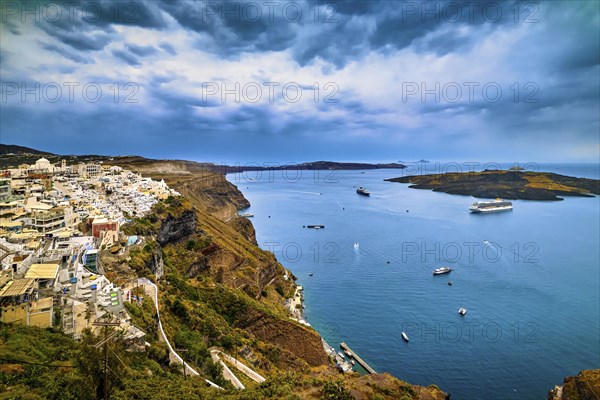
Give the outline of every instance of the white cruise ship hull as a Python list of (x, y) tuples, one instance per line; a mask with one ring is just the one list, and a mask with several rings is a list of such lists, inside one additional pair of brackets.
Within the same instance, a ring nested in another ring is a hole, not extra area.
[(513, 207), (511, 206), (509, 207), (499, 207), (479, 208), (470, 208), (471, 213), (490, 213), (506, 211), (512, 211)]

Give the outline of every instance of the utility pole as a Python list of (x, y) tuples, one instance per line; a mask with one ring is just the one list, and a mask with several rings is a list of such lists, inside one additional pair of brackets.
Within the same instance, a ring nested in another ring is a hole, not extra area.
[(96, 345), (96, 348), (103, 343), (103, 365), (104, 379), (103, 386), (104, 400), (109, 400), (108, 393), (108, 343), (109, 339), (108, 334), (108, 328), (111, 326), (120, 326), (120, 322), (102, 321), (97, 320), (92, 324), (95, 326), (100, 326), (104, 327), (104, 340)]
[[(181, 358), (183, 364), (183, 368), (184, 380), (187, 380), (186, 365), (186, 363), (182, 356)], [(177, 352), (182, 352), (184, 353), (188, 351), (187, 349), (173, 349)]]

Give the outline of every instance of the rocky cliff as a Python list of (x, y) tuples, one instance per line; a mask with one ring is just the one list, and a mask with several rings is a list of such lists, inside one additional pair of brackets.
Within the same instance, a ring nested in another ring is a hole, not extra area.
[(576, 376), (571, 376), (565, 378), (562, 386), (557, 386), (548, 392), (547, 400), (596, 400), (600, 399), (600, 370), (596, 370), (583, 370)]
[(196, 222), (196, 213), (192, 210), (187, 210), (180, 215), (176, 217), (169, 213), (161, 222), (161, 224), (157, 234), (157, 240), (160, 245), (163, 246), (167, 244), (177, 242), (191, 235), (195, 232)]
[[(293, 281), (284, 279), (284, 269), (272, 254), (257, 247), (253, 226), (249, 220), (237, 216), (237, 210), (250, 205), (237, 188), (226, 180), (224, 176), (212, 173), (194, 163), (162, 162), (137, 164), (133, 168), (156, 179), (163, 179), (172, 187), (184, 195), (180, 204), (166, 204), (155, 208), (153, 227), (164, 256), (164, 275), (160, 283), (162, 308), (168, 311), (161, 314), (168, 335), (177, 342), (184, 343), (180, 337), (197, 336), (208, 346), (218, 346), (232, 353), (234, 343), (238, 355), (260, 372), (268, 376), (284, 371), (296, 371), (311, 379), (337, 380), (339, 376), (323, 349), (320, 336), (312, 329), (291, 320), (283, 304), (286, 297), (291, 297), (295, 287)], [(398, 393), (412, 398), (411, 393), (427, 393), (429, 399), (443, 399), (447, 396), (437, 388), (420, 388), (401, 382), (388, 375), (384, 378), (370, 377), (365, 381), (357, 376), (344, 376), (344, 384), (352, 389), (352, 398), (360, 399), (381, 398), (395, 398)], [(298, 391), (300, 398), (313, 398), (321, 389)], [(187, 210), (194, 211), (196, 223), (194, 227), (190, 221), (191, 217)], [(146, 224), (142, 223), (137, 227), (143, 230)], [(390, 386), (396, 389), (387, 389), (382, 386)]]

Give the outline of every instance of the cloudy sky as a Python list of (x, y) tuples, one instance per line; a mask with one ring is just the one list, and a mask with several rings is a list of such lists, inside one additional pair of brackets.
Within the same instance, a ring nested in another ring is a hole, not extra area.
[(42, 2), (9, 0), (1, 2), (0, 55), (1, 88), (0, 143), (23, 145), (58, 153), (85, 154), (138, 154), (151, 157), (192, 159), (219, 162), (296, 162), (322, 159), (346, 161), (442, 160), (599, 162), (600, 8), (599, 1), (483, 1), (335, 1), (328, 3), (309, 1), (107, 1)]

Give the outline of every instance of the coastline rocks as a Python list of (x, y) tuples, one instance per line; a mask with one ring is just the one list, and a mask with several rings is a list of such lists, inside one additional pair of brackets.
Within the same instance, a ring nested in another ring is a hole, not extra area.
[(583, 370), (576, 376), (565, 377), (564, 381), (562, 386), (557, 386), (548, 392), (547, 400), (597, 400), (600, 396), (600, 369), (595, 370)]

